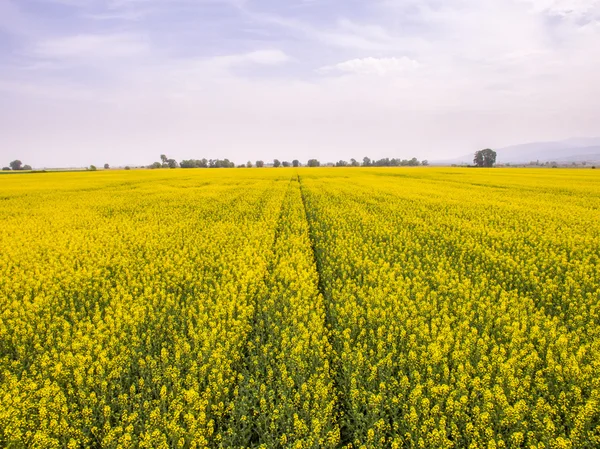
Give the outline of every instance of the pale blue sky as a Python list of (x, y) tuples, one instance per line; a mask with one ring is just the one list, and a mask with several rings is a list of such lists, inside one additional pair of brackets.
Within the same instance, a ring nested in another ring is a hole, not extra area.
[(163, 152), (176, 159), (229, 157), (237, 162), (260, 159), (306, 159), (314, 157), (332, 161), (354, 157), (412, 157), (438, 159), (468, 153), (482, 147), (497, 147), (530, 141), (598, 135), (600, 119), (600, 0), (302, 0), (0, 0), (0, 165), (17, 158), (37, 167), (100, 164), (149, 164)]

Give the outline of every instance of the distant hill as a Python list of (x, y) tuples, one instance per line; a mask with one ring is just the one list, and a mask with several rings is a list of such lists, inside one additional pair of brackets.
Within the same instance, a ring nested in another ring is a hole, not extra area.
[[(575, 138), (562, 141), (548, 142), (539, 142), (516, 145), (498, 149), (494, 149), (497, 153), (497, 163), (503, 164), (508, 163), (528, 163), (532, 161), (547, 162), (600, 162), (600, 138)], [(439, 164), (472, 164), (473, 158), (473, 153), (449, 160), (432, 162)]]

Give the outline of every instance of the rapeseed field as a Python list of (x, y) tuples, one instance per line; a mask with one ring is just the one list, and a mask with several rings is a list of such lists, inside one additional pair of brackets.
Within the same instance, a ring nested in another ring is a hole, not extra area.
[(455, 448), (483, 449), (506, 448), (553, 449), (600, 448), (600, 174), (590, 170), (420, 168), (309, 168), (125, 171), (8, 175), (0, 177), (0, 447), (15, 448)]

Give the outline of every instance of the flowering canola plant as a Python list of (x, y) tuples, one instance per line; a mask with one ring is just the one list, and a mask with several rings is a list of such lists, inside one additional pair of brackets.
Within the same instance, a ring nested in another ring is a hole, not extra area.
[(342, 434), (353, 447), (464, 448), (600, 448), (600, 332), (600, 179), (593, 171), (404, 169), (400, 170), (373, 169), (355, 173), (351, 170), (306, 173), (302, 182), (330, 324)]
[(0, 447), (69, 448), (199, 448), (210, 447), (373, 448), (598, 448), (600, 443), (600, 179), (592, 170), (483, 170), (436, 168), (282, 168), (276, 169), (117, 171), (0, 176)]

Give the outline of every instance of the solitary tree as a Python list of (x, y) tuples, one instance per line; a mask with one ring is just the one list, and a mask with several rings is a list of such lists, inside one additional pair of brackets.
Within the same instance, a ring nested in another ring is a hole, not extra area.
[(320, 166), (320, 162), (316, 159), (309, 159), (307, 164), (309, 168), (310, 167), (318, 167)]
[(290, 165), (290, 162), (286, 161), (283, 161), (282, 164), (283, 167), (290, 167), (291, 163)]
[(110, 169), (110, 167), (108, 163), (105, 163), (104, 165), (104, 169), (106, 170)]
[(424, 160), (420, 163), (424, 166), (428, 166), (429, 165), (428, 160)]
[(9, 166), (10, 164), (11, 169), (15, 171), (22, 170), (22, 162), (19, 160), (15, 160), (11, 162), (10, 162)]
[(250, 168), (253, 166), (252, 162), (250, 161), (249, 160), (246, 164), (247, 167)]
[(260, 160), (256, 161), (256, 167), (259, 168), (265, 167), (264, 166), (264, 161)]
[(473, 163), (478, 167), (492, 167), (496, 161), (496, 157), (497, 153), (490, 149), (485, 149), (476, 152), (474, 158)]
[(274, 159), (273, 164), (273, 165), (275, 168), (280, 167), (281, 163), (278, 159)]
[(294, 167), (299, 167), (300, 164), (298, 160), (297, 161), (296, 159), (292, 161), (293, 168)]
[(97, 169), (98, 168), (94, 165), (90, 165), (89, 170), (92, 171), (96, 171)]
[(24, 170), (31, 171), (32, 169), (32, 167), (31, 166), (26, 164), (27, 165), (24, 165), (22, 169)]

